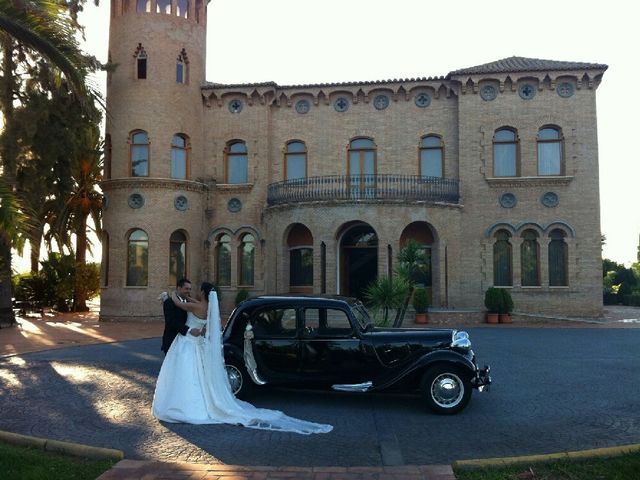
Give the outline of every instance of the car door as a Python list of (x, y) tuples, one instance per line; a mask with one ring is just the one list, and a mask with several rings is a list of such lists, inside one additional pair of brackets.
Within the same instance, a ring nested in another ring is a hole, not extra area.
[(303, 308), (301, 312), (302, 326), (300, 347), (301, 351), (301, 372), (304, 377), (305, 381), (323, 383), (359, 383), (366, 380), (366, 367), (367, 361), (361, 348), (360, 339), (354, 327), (351, 322), (347, 311), (337, 308), (319, 306)]
[(299, 370), (299, 346), (297, 313), (296, 309), (290, 306), (276, 305), (262, 307), (253, 312), (251, 320), (254, 334), (254, 354), (259, 371), (269, 382), (274, 382), (291, 380)]

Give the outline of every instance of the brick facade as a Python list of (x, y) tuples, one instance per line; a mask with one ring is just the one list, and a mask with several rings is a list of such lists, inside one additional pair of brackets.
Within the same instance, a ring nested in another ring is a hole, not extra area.
[[(595, 91), (607, 66), (514, 57), (439, 77), (369, 83), (281, 86), (273, 83), (230, 85), (207, 83), (204, 78), (206, 26), (203, 2), (191, 2), (188, 19), (169, 14), (136, 12), (136, 1), (115, 0), (111, 18), (109, 61), (119, 66), (108, 78), (107, 133), (111, 144), (110, 169), (102, 186), (107, 201), (104, 213), (105, 245), (101, 315), (104, 320), (161, 318), (158, 293), (171, 287), (169, 280), (170, 236), (178, 230), (186, 239), (186, 274), (196, 284), (205, 278), (217, 282), (217, 254), (222, 234), (230, 238), (230, 285), (221, 287), (223, 311), (229, 311), (240, 286), (255, 294), (301, 291), (349, 294), (352, 273), (368, 261), (369, 277), (389, 274), (404, 240), (422, 230), (431, 242), (431, 296), (434, 307), (482, 311), (484, 292), (493, 282), (495, 232), (507, 231), (512, 251), (512, 295), (518, 311), (547, 314), (597, 316), (602, 312), (597, 132)], [(310, 233), (314, 283), (303, 288), (290, 286), (290, 250), (300, 247), (288, 234), (299, 223)], [(494, 132), (505, 126), (518, 133), (518, 175), (496, 177), (494, 173)], [(561, 132), (562, 171), (553, 175), (538, 174), (538, 131), (549, 125)], [(146, 286), (127, 286), (129, 234), (137, 229), (146, 232)], [(420, 140), (429, 134), (441, 139), (442, 175), (427, 186), (420, 174)], [(549, 245), (551, 231), (561, 230), (566, 246), (567, 285), (549, 286)], [(375, 164), (371, 177), (350, 177), (349, 146), (354, 139), (369, 139), (374, 146)], [(537, 241), (539, 285), (522, 287), (520, 254), (525, 230), (534, 233)], [(225, 153), (233, 141), (243, 141), (247, 152), (247, 181), (240, 184), (226, 183)], [(306, 178), (284, 185), (287, 142), (305, 142)], [(148, 133), (148, 176), (131, 176), (131, 133), (140, 130)], [(188, 137), (188, 178), (171, 178), (171, 141), (176, 133)], [(254, 264), (253, 285), (240, 285), (241, 240), (252, 239)], [(358, 225), (375, 234), (378, 246), (368, 250), (344, 243)], [(176, 82), (176, 60), (182, 51), (187, 54), (187, 82)], [(146, 55), (146, 78), (137, 78), (140, 46)], [(132, 194), (141, 196), (145, 204), (130, 206)], [(443, 194), (443, 188), (458, 188), (453, 196)]]

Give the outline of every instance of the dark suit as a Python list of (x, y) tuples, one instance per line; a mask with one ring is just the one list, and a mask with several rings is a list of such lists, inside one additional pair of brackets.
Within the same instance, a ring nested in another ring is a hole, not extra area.
[(178, 333), (184, 335), (186, 335), (189, 329), (186, 325), (187, 317), (187, 312), (179, 308), (174, 303), (170, 296), (169, 298), (164, 301), (163, 306), (165, 325), (162, 341), (161, 350), (166, 354), (168, 350)]

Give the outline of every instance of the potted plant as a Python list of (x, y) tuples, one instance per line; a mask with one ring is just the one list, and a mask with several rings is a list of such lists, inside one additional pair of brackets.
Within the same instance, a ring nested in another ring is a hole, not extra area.
[(502, 309), (503, 297), (500, 289), (493, 287), (491, 287), (486, 290), (485, 294), (484, 303), (487, 310), (487, 323), (493, 323), (497, 324), (499, 320), (498, 318), (499, 314)]
[(428, 307), (428, 298), (426, 289), (422, 287), (416, 287), (413, 293), (412, 304), (416, 312), (415, 319), (416, 324), (424, 324), (428, 323), (427, 309)]
[(506, 289), (499, 289), (502, 297), (499, 313), (499, 323), (512, 323), (511, 316), (510, 314), (513, 309), (514, 305), (510, 292)]

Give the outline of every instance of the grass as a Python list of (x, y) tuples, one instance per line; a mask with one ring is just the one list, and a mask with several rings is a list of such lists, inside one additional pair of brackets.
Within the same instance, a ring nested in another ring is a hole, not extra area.
[(565, 460), (532, 465), (521, 464), (505, 467), (486, 467), (479, 469), (469, 469), (453, 468), (457, 480), (640, 480), (640, 451), (621, 456), (606, 458), (597, 458), (581, 460)]
[(0, 442), (0, 477), (4, 480), (94, 480), (103, 473), (111, 468), (115, 462), (108, 460), (94, 460), (56, 454), (33, 448), (18, 446)]

